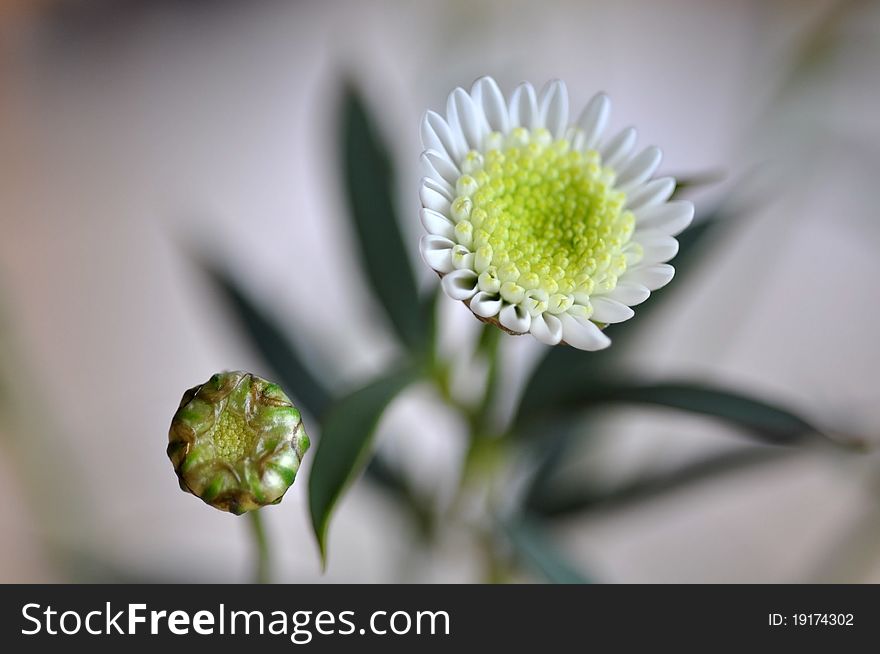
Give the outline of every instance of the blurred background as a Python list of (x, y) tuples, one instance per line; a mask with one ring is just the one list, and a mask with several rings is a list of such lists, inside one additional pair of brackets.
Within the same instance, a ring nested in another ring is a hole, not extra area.
[[(880, 158), (880, 5), (820, 0), (637, 1), (257, 2), (98, 2), (5, 0), (0, 6), (0, 496), (0, 582), (156, 580), (241, 581), (249, 579), (251, 542), (243, 521), (181, 493), (165, 451), (169, 422), (184, 390), (227, 368), (274, 375), (192, 253), (208, 254), (278, 321), (331, 388), (352, 388), (382, 370), (401, 353), (359, 267), (340, 171), (339, 108), (346, 83), (359, 91), (397, 169), (395, 199), (409, 256), (426, 292), (437, 280), (418, 259), (419, 120), (426, 108), (442, 109), (449, 90), (491, 73), (508, 94), (520, 80), (566, 79), (574, 108), (602, 89), (613, 98), (612, 130), (636, 124), (642, 144), (657, 143), (664, 151), (663, 173), (724, 179), (692, 189), (698, 215), (723, 205), (723, 226), (681, 286), (670, 292), (625, 358), (644, 378), (702, 379), (792, 408), (836, 437), (864, 442), (866, 453), (824, 444), (783, 448), (755, 445), (716, 421), (656, 408), (615, 408), (590, 421), (588, 437), (565, 453), (554, 483), (602, 488), (587, 502), (547, 518), (545, 534), (562, 560), (595, 580), (621, 582), (880, 582), (880, 458), (870, 446), (880, 443), (880, 295), (880, 224), (875, 201)], [(265, 510), (278, 581), (480, 581), (485, 577), (478, 544), (462, 524), (445, 524), (431, 546), (421, 544), (394, 498), (366, 475), (345, 496), (333, 521), (329, 570), (323, 576), (308, 516), (307, 485), (311, 455), (283, 504)], [(442, 506), (455, 491), (465, 445), (461, 421), (421, 385), (396, 400), (379, 425), (379, 449), (429, 505)], [(511, 406), (542, 349), (533, 339), (505, 337), (500, 345), (513, 366), (501, 385)], [(479, 325), (463, 305), (441, 301), (442, 349), (452, 357), (475, 338)], [(540, 565), (517, 570), (513, 580), (541, 580)]]

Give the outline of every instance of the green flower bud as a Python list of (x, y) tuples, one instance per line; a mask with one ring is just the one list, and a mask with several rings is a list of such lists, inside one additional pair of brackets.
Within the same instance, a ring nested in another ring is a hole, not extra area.
[(278, 503), (293, 482), (302, 459), (310, 444), (302, 423), (300, 413), (279, 386), (246, 372), (237, 371), (215, 374), (205, 383), (190, 389), (185, 393), (171, 423), (167, 453), (173, 464), (182, 490), (192, 493), (213, 507), (239, 515), (265, 505)]

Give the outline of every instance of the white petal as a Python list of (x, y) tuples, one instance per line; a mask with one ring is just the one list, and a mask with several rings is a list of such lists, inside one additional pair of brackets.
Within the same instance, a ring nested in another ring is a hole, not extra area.
[(539, 126), (537, 121), (539, 117), (537, 106), (537, 102), (534, 88), (530, 83), (525, 82), (516, 87), (511, 97), (509, 110), (510, 126), (513, 127), (521, 126), (529, 129)]
[(477, 291), (477, 275), (473, 271), (464, 269), (455, 270), (442, 278), (442, 286), (447, 295), (453, 299), (463, 301), (472, 298)]
[(641, 260), (642, 265), (649, 265), (666, 262), (673, 258), (677, 254), (679, 246), (678, 241), (673, 237), (661, 232), (652, 230), (650, 231), (639, 231), (634, 235), (633, 240), (639, 243), (643, 249), (643, 256)]
[(613, 290), (603, 296), (615, 300), (628, 306), (635, 306), (645, 301), (650, 295), (650, 291), (643, 285), (630, 282), (623, 282), (619, 281)]
[(654, 206), (666, 201), (672, 194), (675, 188), (675, 180), (670, 177), (663, 177), (651, 181), (627, 195), (626, 208), (634, 211)]
[(627, 267), (632, 268), (640, 264), (643, 258), (643, 247), (633, 239), (622, 248), (622, 252), (625, 257)]
[(602, 164), (614, 168), (620, 166), (626, 159), (635, 144), (637, 137), (637, 131), (632, 127), (628, 127), (621, 131), (600, 149), (600, 153), (602, 158)]
[(649, 179), (656, 169), (662, 158), (662, 154), (659, 148), (654, 146), (650, 146), (632, 159), (620, 172), (617, 178), (616, 186), (625, 192), (632, 190)]
[(502, 325), (513, 332), (522, 333), (529, 331), (531, 320), (529, 313), (519, 304), (508, 304), (502, 308), (499, 314), (499, 320)]
[(480, 149), (485, 135), (488, 131), (488, 126), (481, 108), (475, 105), (466, 91), (460, 87), (453, 90), (449, 97), (447, 109), (447, 116), (451, 125), (458, 124), (469, 149)]
[(562, 324), (563, 332), (563, 339), (570, 345), (578, 349), (590, 351), (595, 351), (603, 349), (609, 346), (611, 341), (595, 324), (590, 321), (580, 321), (568, 313), (564, 313), (559, 316)]
[(430, 235), (423, 235), (419, 241), (420, 252), (425, 263), (433, 269), (443, 274), (452, 272), (454, 269), (451, 256), (452, 250), (455, 244), (450, 240), (440, 236)]
[(624, 304), (615, 300), (610, 299), (606, 296), (594, 296), (591, 301), (594, 310), (592, 315), (592, 319), (598, 322), (607, 323), (618, 323), (630, 319), (634, 314), (633, 310)]
[(598, 93), (587, 104), (577, 121), (577, 125), (583, 130), (584, 134), (583, 149), (592, 149), (596, 147), (608, 121), (610, 114), (610, 99), (603, 93)]
[(465, 247), (459, 244), (453, 248), (452, 255), (453, 266), (457, 269), (465, 269), (473, 271), (475, 255)]
[(656, 290), (666, 285), (674, 276), (674, 269), (671, 265), (665, 264), (654, 264), (656, 265), (641, 266), (626, 271), (622, 278), (625, 281), (643, 285), (651, 291)]
[(635, 212), (637, 229), (650, 229), (673, 235), (677, 235), (691, 223), (694, 213), (694, 205), (688, 201), (674, 201), (656, 206), (644, 208)]
[(571, 126), (566, 129), (564, 138), (569, 141), (573, 150), (584, 151), (585, 136), (583, 131), (576, 127)]
[(429, 234), (437, 235), (451, 240), (455, 239), (454, 223), (444, 215), (430, 209), (422, 208), (419, 213), (420, 219), (424, 227)]
[(475, 104), (482, 108), (490, 129), (504, 134), (508, 132), (510, 126), (508, 110), (505, 99), (497, 83), (493, 78), (486, 76), (477, 80), (472, 87), (471, 95)]
[(423, 181), (420, 187), (419, 192), (420, 200), (423, 207), (445, 214), (449, 213), (451, 209), (451, 203), (448, 197)]
[(451, 203), (456, 196), (454, 188), (447, 182), (441, 178), (437, 177), (437, 178), (425, 176), (421, 180), (421, 185), (435, 191), (443, 196)]
[(551, 80), (542, 91), (539, 111), (540, 121), (556, 139), (561, 138), (568, 125), (569, 99), (566, 85), (560, 80)]
[(478, 316), (486, 318), (491, 318), (497, 315), (501, 309), (503, 303), (499, 295), (486, 293), (487, 292), (480, 291), (472, 298), (469, 305), (472, 311)]
[(421, 138), (424, 149), (431, 149), (446, 153), (450, 159), (457, 161), (462, 157), (466, 149), (462, 138), (452, 130), (442, 116), (432, 111), (428, 111), (423, 118), (421, 125)]
[(460, 172), (455, 164), (444, 154), (435, 150), (427, 150), (422, 153), (421, 158), (423, 165), (428, 176), (438, 180), (442, 180), (454, 187), (456, 181), (460, 175)]
[(531, 334), (538, 340), (543, 343), (549, 345), (557, 345), (562, 339), (563, 335), (562, 322), (557, 316), (545, 312), (532, 318), (530, 329)]

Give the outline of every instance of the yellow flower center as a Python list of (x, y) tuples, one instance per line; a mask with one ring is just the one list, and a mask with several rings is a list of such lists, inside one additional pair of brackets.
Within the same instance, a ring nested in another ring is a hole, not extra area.
[(615, 171), (602, 166), (598, 152), (573, 150), (566, 139), (553, 140), (547, 129), (528, 130), (516, 127), (504, 140), (498, 133), (489, 135), (490, 146), (484, 155), (472, 150), (464, 158), (452, 208), (458, 244), (473, 253), (481, 290), (500, 293), (510, 303), (526, 302), (531, 313), (547, 310), (556, 313), (568, 310), (577, 296), (579, 304), (597, 289), (612, 290), (628, 265), (623, 249), (630, 239), (635, 225), (633, 213), (624, 210), (625, 194), (613, 189)]
[(243, 417), (237, 413), (232, 411), (227, 407), (223, 411), (215, 426), (212, 434), (216, 456), (228, 463), (234, 463), (244, 457), (250, 451), (254, 438), (254, 433), (247, 425)]

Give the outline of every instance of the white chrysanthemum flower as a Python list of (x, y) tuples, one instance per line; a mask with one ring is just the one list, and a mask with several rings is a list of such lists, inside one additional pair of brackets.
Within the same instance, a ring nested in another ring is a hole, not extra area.
[(446, 117), (429, 110), (421, 123), (422, 160), (428, 174), (421, 181), (421, 221), (428, 233), (419, 242), (423, 260), (442, 276), (442, 288), (451, 298), (465, 302), (476, 316), (515, 334), (530, 333), (543, 343), (553, 345), (563, 342), (583, 350), (599, 350), (611, 344), (600, 326), (625, 321), (634, 315), (632, 308), (671, 280), (675, 271), (667, 263), (679, 250), (675, 236), (692, 222), (693, 204), (669, 200), (676, 183), (670, 176), (650, 180), (662, 157), (659, 149), (651, 146), (635, 154), (636, 129), (628, 128), (608, 140), (601, 139), (611, 105), (606, 95), (597, 93), (574, 122), (570, 122), (567, 89), (562, 81), (549, 82), (538, 97), (531, 83), (520, 84), (507, 102), (493, 78), (478, 79), (469, 93), (458, 87), (448, 97)]

